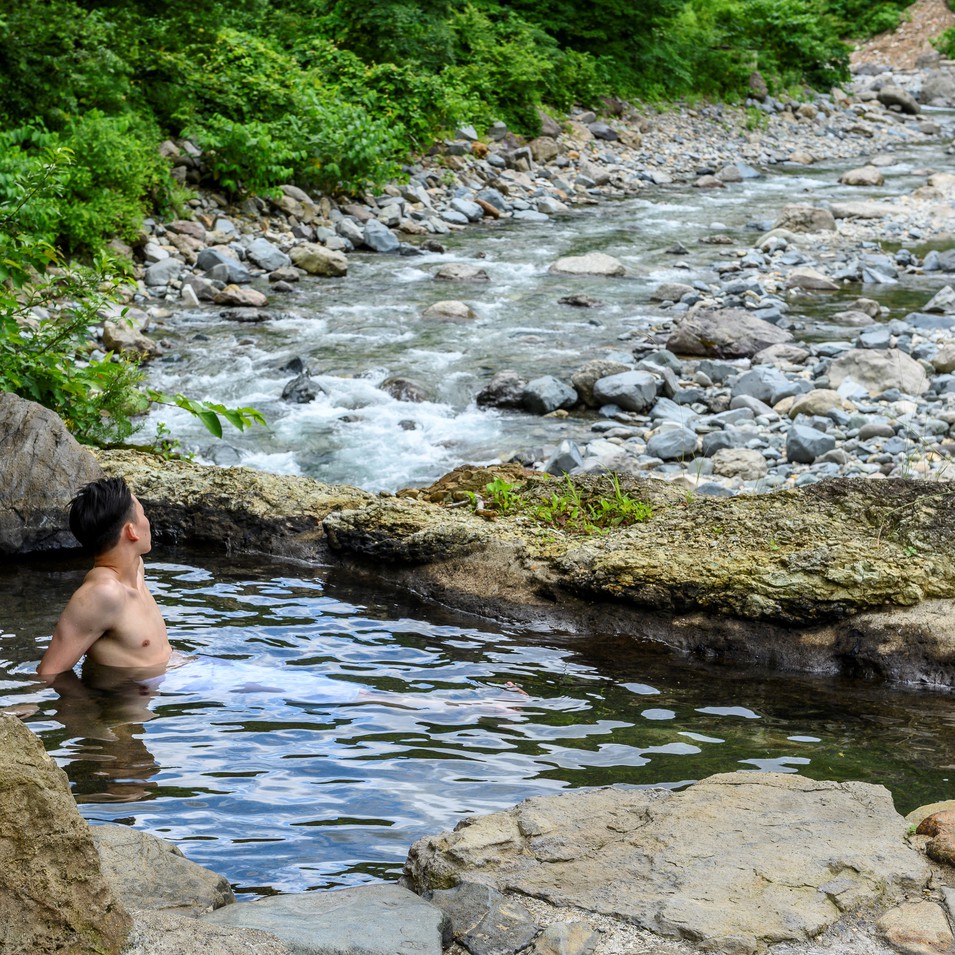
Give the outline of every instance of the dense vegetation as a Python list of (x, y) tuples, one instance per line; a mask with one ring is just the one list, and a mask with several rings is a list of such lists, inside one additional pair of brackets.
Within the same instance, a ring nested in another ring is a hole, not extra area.
[(76, 158), (55, 201), (34, 204), (30, 225), (67, 252), (96, 250), (107, 236), (133, 237), (145, 208), (164, 210), (180, 197), (155, 149), (163, 137), (192, 137), (206, 152), (211, 183), (223, 189), (262, 191), (288, 180), (321, 191), (357, 191), (395, 176), (408, 155), (427, 146), (444, 130), (464, 121), (482, 127), (499, 118), (522, 133), (534, 133), (539, 105), (562, 111), (574, 103), (599, 104), (601, 97), (674, 98), (689, 95), (740, 98), (751, 70), (759, 69), (775, 89), (805, 83), (822, 87), (845, 78), (848, 49), (838, 38), (866, 34), (892, 25), (911, 0), (596, 0), (278, 0), (168, 0), (161, 6), (137, 0), (1, 0), (0, 10), (0, 201), (16, 199), (17, 178), (49, 148), (68, 147)]
[[(149, 403), (136, 364), (83, 353), (98, 312), (116, 289), (107, 244), (111, 238), (134, 240), (147, 213), (176, 211), (188, 194), (173, 178), (157, 147), (164, 138), (190, 139), (202, 149), (207, 184), (229, 193), (266, 192), (287, 181), (322, 192), (360, 192), (401, 174), (401, 165), (455, 124), (472, 123), (480, 130), (498, 119), (524, 135), (539, 130), (539, 107), (562, 111), (577, 103), (599, 108), (603, 97), (670, 99), (685, 96), (741, 99), (754, 69), (777, 91), (803, 83), (823, 88), (847, 76), (848, 48), (839, 37), (862, 36), (892, 26), (911, 0), (537, 0), (164, 0), (0, 0), (0, 387), (56, 408), (82, 440), (101, 441), (129, 436), (132, 416)], [(240, 427), (255, 419), (254, 413), (177, 399), (216, 431), (220, 414)]]

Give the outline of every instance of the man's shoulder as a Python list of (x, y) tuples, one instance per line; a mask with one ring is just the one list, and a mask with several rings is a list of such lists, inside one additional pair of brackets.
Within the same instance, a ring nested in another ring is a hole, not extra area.
[(126, 588), (114, 573), (105, 568), (93, 568), (87, 574), (76, 595), (86, 600), (105, 605), (119, 605), (126, 600)]

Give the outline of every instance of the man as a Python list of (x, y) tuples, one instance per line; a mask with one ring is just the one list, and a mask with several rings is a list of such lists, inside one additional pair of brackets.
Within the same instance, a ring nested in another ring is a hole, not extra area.
[(158, 606), (146, 585), (142, 556), (151, 550), (150, 525), (141, 504), (121, 478), (106, 478), (85, 485), (71, 504), (69, 523), (74, 536), (94, 556), (94, 565), (68, 603), (55, 627), (50, 644), (37, 667), (39, 675), (49, 680), (72, 668), (85, 654), (88, 660), (101, 666), (162, 672), (170, 660), (171, 650), (164, 621)]

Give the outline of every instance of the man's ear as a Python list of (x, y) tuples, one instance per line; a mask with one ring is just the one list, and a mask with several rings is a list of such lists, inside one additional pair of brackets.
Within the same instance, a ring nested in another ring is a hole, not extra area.
[(122, 533), (125, 538), (131, 542), (135, 542), (139, 540), (140, 536), (133, 522), (128, 522), (124, 525)]

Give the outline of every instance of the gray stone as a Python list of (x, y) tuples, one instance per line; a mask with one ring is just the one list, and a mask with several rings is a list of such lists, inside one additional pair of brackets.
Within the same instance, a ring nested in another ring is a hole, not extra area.
[(792, 270), (786, 278), (786, 285), (787, 289), (799, 288), (811, 291), (837, 291), (840, 287), (839, 283), (825, 275), (815, 268), (804, 266)]
[(450, 204), (451, 209), (465, 216), (467, 220), (472, 222), (480, 220), (484, 215), (484, 211), (480, 205), (470, 200), (460, 197), (455, 197)]
[(690, 459), (696, 455), (698, 438), (695, 432), (687, 427), (674, 427), (662, 428), (651, 436), (647, 443), (647, 453), (665, 461)]
[(599, 407), (601, 402), (594, 397), (594, 384), (600, 379), (631, 370), (629, 365), (610, 359), (593, 359), (572, 374), (571, 383), (578, 394), (580, 401), (588, 407)]
[(907, 395), (922, 395), (928, 388), (929, 382), (926, 370), (920, 363), (898, 348), (881, 350), (853, 349), (833, 360), (829, 368), (828, 375), (831, 387), (841, 390), (840, 386), (847, 380), (851, 380), (867, 389), (872, 396), (891, 388), (897, 388)]
[(794, 340), (790, 333), (758, 318), (754, 318), (744, 309), (699, 309), (690, 312), (676, 321), (666, 348), (678, 355), (697, 355), (718, 358), (738, 358), (751, 356), (774, 344), (786, 343)]
[(406, 875), (419, 891), (476, 879), (496, 889), (536, 897), (552, 904), (612, 916), (658, 933), (705, 943), (710, 951), (750, 953), (780, 942), (807, 942), (851, 912), (869, 906), (896, 904), (908, 893), (918, 894), (930, 878), (927, 862), (903, 840), (906, 822), (896, 813), (887, 789), (869, 784), (820, 782), (789, 774), (749, 772), (713, 776), (678, 794), (613, 787), (530, 799), (510, 810), (469, 820), (469, 825), (414, 843), (406, 863)]
[(947, 285), (934, 295), (930, 301), (923, 307), (923, 311), (929, 313), (955, 314), (955, 290), (949, 285)]
[(791, 204), (784, 207), (774, 225), (774, 229), (784, 229), (794, 232), (804, 232), (837, 231), (833, 214), (827, 210), (804, 204)]
[(103, 325), (103, 343), (105, 348), (112, 352), (128, 356), (144, 358), (153, 358), (162, 354), (162, 347), (156, 342), (137, 328), (122, 321), (106, 321)]
[(0, 554), (13, 554), (78, 547), (77, 542), (68, 528), (68, 505), (81, 486), (104, 476), (104, 472), (92, 454), (75, 440), (62, 421), (54, 412), (10, 393), (0, 393), (0, 447), (7, 449), (0, 457)]
[(482, 407), (503, 407), (518, 408), (523, 407), (523, 398), (527, 381), (514, 370), (505, 370), (495, 374), (489, 383), (476, 396), (476, 403)]
[(435, 279), (443, 281), (462, 282), (489, 282), (489, 274), (482, 268), (461, 263), (454, 263), (441, 267), (435, 274)]
[(768, 469), (767, 461), (759, 451), (745, 448), (727, 448), (716, 451), (712, 456), (713, 468), (714, 473), (722, 477), (737, 478), (748, 481), (758, 480), (766, 476)]
[(704, 457), (711, 457), (720, 451), (724, 450), (744, 447), (749, 437), (747, 433), (737, 429), (730, 429), (721, 431), (711, 432), (703, 435), (701, 441), (701, 449)]
[(116, 955), (121, 949), (133, 924), (128, 913), (103, 876), (88, 824), (78, 813), (66, 775), (45, 752), (38, 738), (15, 717), (0, 714), (0, 870), (0, 951), (7, 955)]
[(463, 883), (450, 889), (434, 891), (431, 901), (449, 918), (453, 938), (473, 955), (509, 955), (526, 947), (540, 932), (524, 906), (491, 887), (475, 883)]
[(905, 114), (916, 115), (920, 113), (921, 109), (918, 103), (912, 95), (896, 85), (883, 86), (876, 95), (880, 103), (887, 107), (896, 107)]
[(386, 225), (376, 219), (370, 219), (364, 224), (361, 241), (364, 246), (376, 252), (388, 254), (397, 252), (401, 242)]
[(598, 405), (615, 404), (627, 411), (642, 412), (651, 407), (658, 394), (658, 380), (651, 374), (645, 371), (632, 370), (621, 372), (598, 379), (594, 382), (592, 392), (594, 402)]
[(290, 257), (273, 244), (263, 237), (258, 237), (251, 242), (247, 249), (248, 258), (261, 268), (269, 272), (292, 265)]
[(227, 879), (187, 859), (177, 847), (159, 837), (121, 825), (99, 825), (92, 828), (93, 840), (100, 858), (103, 874), (115, 894), (129, 910), (159, 909), (188, 914), (199, 914), (235, 902), (235, 897)]
[(410, 378), (398, 376), (392, 376), (381, 383), (380, 389), (388, 394), (396, 400), (414, 403), (421, 403), (429, 400), (429, 395), (427, 389), (422, 383)]
[(792, 384), (788, 378), (776, 368), (766, 365), (762, 365), (740, 375), (733, 383), (731, 389), (731, 396), (747, 395), (754, 397), (770, 405), (775, 404), (780, 398), (792, 393), (791, 389)]
[(586, 922), (578, 921), (576, 922), (557, 922), (546, 926), (527, 951), (528, 955), (592, 955), (601, 937)]
[(151, 265), (145, 270), (144, 277), (145, 284), (150, 287), (159, 287), (166, 286), (177, 279), (184, 268), (184, 263), (177, 258), (169, 257)]
[[(229, 283), (242, 284), (250, 282), (252, 277), (248, 269), (233, 255), (227, 253), (218, 248), (207, 248), (199, 252), (196, 263), (197, 267), (201, 270), (208, 273), (213, 271), (218, 266), (222, 266), (219, 272), (223, 272), (221, 280)], [(215, 278), (221, 277), (217, 272)]]
[(835, 448), (836, 442), (834, 437), (829, 434), (804, 425), (794, 425), (788, 433), (786, 443), (786, 452), (787, 460), (793, 463), (802, 463), (811, 464), (823, 455)]
[(295, 955), (402, 955), (441, 955), (445, 917), (440, 910), (408, 890), (395, 885), (375, 884), (331, 891), (276, 896), (252, 902), (230, 905), (201, 917), (202, 924), (256, 929), (269, 933), (286, 943)]
[(549, 459), (543, 469), (547, 473), (558, 476), (568, 473), (581, 466), (584, 460), (579, 448), (576, 443), (570, 440), (564, 440), (553, 455)]
[(569, 408), (574, 406), (578, 400), (576, 390), (552, 376), (541, 376), (528, 382), (524, 389), (523, 396), (523, 406), (530, 412), (534, 414), (545, 415), (562, 408)]
[(583, 255), (562, 257), (550, 266), (549, 272), (574, 275), (590, 275), (610, 277), (623, 276), (626, 271), (624, 265), (619, 259), (602, 252), (594, 252)]
[(880, 186), (884, 184), (884, 176), (878, 168), (872, 165), (849, 170), (840, 177), (840, 183), (851, 186), (876, 187)]

